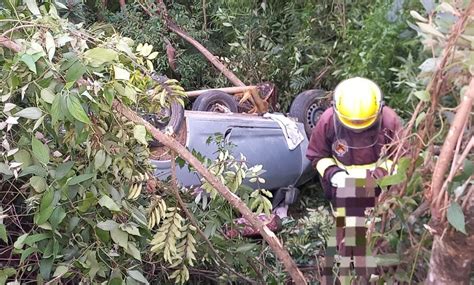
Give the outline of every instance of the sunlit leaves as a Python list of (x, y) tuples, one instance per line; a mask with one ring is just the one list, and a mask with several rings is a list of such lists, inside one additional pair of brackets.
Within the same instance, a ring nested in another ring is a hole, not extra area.
[(123, 80), (128, 81), (130, 78), (130, 72), (120, 67), (113, 65), (115, 78), (117, 80)]
[(27, 6), (30, 11), (34, 16), (41, 17), (41, 14), (35, 0), (25, 0), (25, 2)]
[(196, 241), (193, 236), (193, 234), (196, 229), (191, 225), (183, 225), (184, 219), (178, 214), (179, 208), (169, 207), (162, 224), (153, 238), (151, 242), (152, 247), (150, 251), (162, 254), (165, 261), (169, 263), (171, 268), (177, 268), (170, 277), (179, 283), (183, 283), (189, 279), (189, 273), (187, 270), (187, 265), (193, 266), (196, 259), (195, 253), (197, 252), (196, 247)]
[(134, 138), (139, 142), (145, 145), (147, 145), (148, 144), (146, 138), (146, 130), (144, 126), (142, 125), (136, 125), (133, 130), (134, 134)]
[(97, 67), (105, 63), (109, 63), (115, 61), (118, 57), (118, 53), (115, 51), (111, 49), (101, 48), (102, 47), (98, 47), (86, 51), (84, 54), (84, 57), (89, 60), (89, 65)]
[[(13, 239), (23, 267), (19, 275), (26, 270), (37, 270), (47, 282), (51, 277), (68, 278), (71, 272), (86, 283), (102, 282), (112, 275), (118, 280), (133, 284), (147, 282), (140, 269), (142, 258), (147, 257), (148, 241), (153, 234), (147, 226), (146, 208), (151, 204), (144, 194), (138, 200), (128, 201), (125, 197), (133, 177), (142, 177), (140, 181), (132, 181), (144, 189), (153, 172), (148, 160), (149, 153), (145, 128), (120, 118), (112, 107), (113, 100), (119, 100), (124, 104), (137, 103), (144, 112), (160, 110), (160, 101), (151, 102), (148, 92), (158, 85), (136, 62), (151, 63), (158, 55), (151, 45), (142, 45), (143, 49), (136, 51), (133, 41), (117, 36), (95, 38), (79, 26), (58, 18), (53, 5), (26, 0), (26, 5), (18, 6), (19, 14), (32, 23), (7, 35), (25, 48), (18, 54), (3, 51), (1, 75), (5, 82), (0, 105), (3, 116), (0, 120), (0, 129), (8, 134), (2, 141), (4, 153), (0, 168), (4, 180), (12, 178), (10, 193), (22, 193), (16, 202), (22, 205), (18, 217), (23, 221), (32, 219), (35, 224), (27, 234), (18, 238), (10, 234), (3, 223), (4, 216), (0, 212), (0, 240), (7, 242)], [(180, 254), (182, 238), (192, 243), (191, 237), (184, 238), (189, 231), (183, 218), (174, 248), (168, 248), (169, 257)], [(176, 80), (162, 85), (170, 90), (162, 100), (168, 104), (185, 93)], [(130, 270), (112, 273), (107, 266), (113, 263)], [(33, 255), (35, 259), (35, 267), (29, 266)], [(184, 252), (195, 253), (190, 245)], [(1, 25), (2, 34), (10, 25)], [(164, 207), (162, 213), (164, 218), (169, 212)], [(6, 195), (7, 206), (11, 195)], [(156, 226), (162, 226), (161, 217)], [(38, 20), (42, 12), (44, 17)]]

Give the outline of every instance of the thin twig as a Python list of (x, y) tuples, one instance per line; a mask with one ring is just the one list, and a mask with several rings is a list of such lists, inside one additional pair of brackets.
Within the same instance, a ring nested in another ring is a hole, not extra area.
[(468, 190), (466, 194), (463, 202), (461, 206), (463, 208), (461, 209), (466, 209), (468, 201), (472, 198), (470, 198), (474, 193), (474, 185), (471, 185)]
[[(465, 159), (466, 159), (467, 155), (469, 155), (471, 150), (474, 146), (474, 137), (471, 137), (471, 138), (468, 144), (465, 148), (463, 152), (460, 156), (458, 155), (457, 161), (453, 161), (452, 168), (449, 175), (445, 181), (443, 185), (443, 190), (445, 190), (447, 186), (452, 180), (458, 169), (462, 166)], [(462, 136), (459, 137), (462, 138)]]
[(0, 38), (2, 38), (6, 37), (7, 34), (11, 33), (16, 30), (24, 28), (33, 27), (37, 28), (39, 27), (48, 28), (48, 26), (36, 24), (24, 24), (26, 25), (22, 25), (16, 26), (6, 31), (0, 35)]
[(416, 267), (417, 269), (417, 263), (416, 265), (418, 258), (419, 254), (424, 240), (427, 235), (428, 231), (424, 231), (424, 232), (421, 238), (418, 248), (416, 252), (415, 258), (413, 262), (412, 270), (410, 276), (410, 284), (412, 283), (413, 277), (415, 270)]

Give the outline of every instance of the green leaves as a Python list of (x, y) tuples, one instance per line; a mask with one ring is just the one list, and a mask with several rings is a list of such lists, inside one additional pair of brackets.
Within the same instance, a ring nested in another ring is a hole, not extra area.
[(458, 203), (453, 201), (447, 211), (447, 218), (450, 224), (457, 230), (467, 235), (467, 233), (465, 227), (465, 218), (462, 209)]
[(69, 171), (71, 170), (74, 165), (74, 163), (73, 161), (69, 161), (59, 165), (56, 169), (55, 176), (56, 179), (61, 179), (66, 176)]
[(430, 100), (430, 95), (428, 91), (424, 90), (420, 91), (416, 91), (414, 94), (417, 98), (424, 102), (429, 102)]
[[(132, 60), (138, 60), (137, 53), (129, 45), (130, 39), (102, 36), (96, 39), (79, 25), (72, 25), (57, 17), (53, 3), (41, 3), (31, 0), (25, 0), (17, 12), (32, 23), (8, 33), (8, 37), (23, 48), (17, 53), (0, 49), (4, 82), (0, 104), (4, 117), (0, 127), (8, 132), (2, 144), (5, 150), (0, 165), (3, 180), (11, 188), (2, 200), (7, 205), (6, 212), (0, 209), (0, 244), (13, 243), (21, 263), (17, 275), (31, 274), (47, 281), (53, 277), (68, 278), (68, 271), (89, 283), (126, 279), (129, 284), (148, 283), (137, 267), (143, 256), (148, 259), (150, 255), (145, 253), (151, 233), (147, 226), (146, 208), (150, 205), (149, 199), (128, 200), (124, 198), (131, 183), (144, 186), (153, 170), (148, 161), (147, 133), (143, 125), (135, 128), (133, 123), (122, 124), (112, 106), (113, 99), (117, 99), (130, 107), (133, 101), (147, 110), (158, 107), (159, 102), (142, 100), (151, 84), (149, 74), (141, 73)], [(9, 221), (14, 202), (26, 206), (18, 208), (18, 216), (33, 219), (34, 227), (26, 227), (27, 233), (18, 238), (2, 221)], [(5, 25), (0, 25), (1, 33), (15, 26), (7, 14), (3, 15)], [(34, 15), (49, 13), (40, 24), (27, 10), (26, 5)], [(146, 51), (148, 60), (155, 58), (159, 54)], [(0, 274), (1, 281), (5, 272), (2, 267)], [(115, 267), (113, 274), (109, 268), (111, 264)], [(117, 42), (122, 43), (122, 49), (117, 48)], [(131, 269), (129, 276), (123, 268)], [(7, 195), (19, 192), (24, 195)], [(20, 180), (14, 180), (17, 173)], [(179, 87), (175, 81), (173, 87)]]
[(84, 53), (84, 57), (89, 60), (89, 64), (96, 67), (101, 65), (105, 63), (109, 63), (116, 60), (118, 58), (118, 54), (114, 50), (103, 48), (97, 47), (99, 48), (95, 48), (88, 50)]
[(56, 123), (64, 118), (63, 101), (64, 99), (62, 95), (58, 95), (54, 97), (52, 102), (51, 111), (52, 125), (56, 125)]
[(36, 120), (40, 118), (42, 116), (42, 112), (39, 108), (35, 107), (30, 107), (23, 109), (16, 113), (15, 112), (15, 116), (20, 117)]
[(82, 76), (86, 71), (86, 67), (78, 60), (76, 60), (72, 66), (68, 69), (66, 73), (65, 78), (67, 82), (74, 82), (81, 78)]
[(0, 285), (4, 285), (9, 277), (14, 276), (16, 274), (16, 270), (14, 268), (6, 267), (8, 268), (4, 268), (0, 269)]
[(54, 38), (50, 32), (48, 30), (45, 34), (45, 45), (48, 56), (48, 59), (51, 61), (53, 59), (56, 49)]
[(106, 159), (106, 155), (105, 151), (101, 150), (99, 150), (96, 154), (94, 160), (94, 168), (97, 169), (98, 169), (105, 163)]
[(68, 271), (68, 267), (62, 265), (57, 267), (53, 274), (53, 277), (56, 277), (61, 276), (67, 273)]
[(140, 271), (136, 270), (128, 270), (127, 272), (130, 277), (139, 282), (147, 285), (150, 283), (147, 280)]
[(375, 261), (378, 266), (392, 266), (400, 264), (400, 258), (398, 254), (385, 254), (383, 255), (379, 255), (375, 256)]
[(127, 248), (128, 244), (128, 233), (125, 232), (118, 228), (115, 228), (110, 231), (110, 233), (111, 237), (114, 242), (123, 248)]
[(397, 173), (393, 175), (382, 177), (378, 182), (379, 187), (384, 187), (398, 184), (402, 182), (407, 179), (406, 174), (406, 172), (410, 163), (410, 159), (405, 157), (404, 157), (399, 160), (397, 167)]
[(33, 137), (31, 142), (32, 144), (32, 149), (34, 157), (39, 161), (44, 164), (48, 164), (49, 160), (49, 147), (34, 137)]
[(25, 63), (30, 70), (36, 74), (37, 72), (36, 66), (36, 62), (42, 55), (42, 53), (28, 54), (24, 53), (26, 54), (21, 55), (20, 60), (21, 61)]
[(38, 225), (44, 224), (49, 218), (54, 210), (56, 204), (59, 199), (55, 198), (55, 193), (53, 189), (48, 189), (43, 195), (40, 204), (39, 211), (38, 211), (36, 216), (35, 217), (35, 223)]
[(139, 142), (145, 145), (147, 145), (148, 144), (146, 138), (146, 128), (142, 125), (135, 125), (133, 130), (134, 134), (134, 138)]
[(4, 224), (0, 224), (0, 239), (3, 240), (4, 243), (7, 244), (8, 240), (6, 228)]
[(27, 6), (30, 11), (34, 16), (41, 17), (41, 14), (39, 9), (35, 0), (24, 0)]
[(55, 94), (49, 89), (45, 88), (46, 89), (42, 89), (40, 93), (41, 95), (41, 99), (42, 99), (47, 103), (52, 104), (55, 98)]
[(116, 204), (114, 200), (107, 196), (102, 196), (100, 200), (99, 199), (99, 204), (102, 206), (107, 208), (112, 211), (120, 211), (120, 207)]
[(113, 66), (114, 70), (115, 79), (118, 80), (124, 80), (128, 81), (130, 78), (130, 73), (126, 70), (117, 66)]
[(83, 108), (79, 100), (76, 96), (71, 95), (66, 97), (66, 103), (68, 110), (73, 117), (78, 120), (84, 123), (89, 124), (91, 123), (89, 118)]
[(38, 176), (34, 176), (30, 178), (30, 183), (36, 192), (40, 193), (46, 190), (48, 186), (45, 178)]
[(133, 102), (136, 102), (137, 98), (137, 93), (133, 88), (126, 84), (125, 85), (121, 84), (123, 83), (115, 82), (113, 86), (114, 86), (115, 91), (122, 96), (126, 97), (127, 98)]
[(79, 184), (90, 179), (94, 177), (95, 175), (94, 173), (90, 173), (88, 174), (84, 174), (76, 176), (73, 177), (68, 180), (67, 185), (71, 186)]
[(99, 222), (97, 225), (97, 227), (105, 231), (110, 231), (115, 229), (119, 227), (118, 223), (113, 220), (105, 220), (107, 221)]

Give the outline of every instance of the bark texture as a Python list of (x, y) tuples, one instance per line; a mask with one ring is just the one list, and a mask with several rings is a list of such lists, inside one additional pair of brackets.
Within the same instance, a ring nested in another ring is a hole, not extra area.
[(464, 212), (466, 217), (466, 229), (467, 235), (464, 234), (451, 228), (443, 235), (434, 237), (433, 245), (431, 255), (429, 273), (425, 284), (430, 285), (456, 285), (454, 284), (466, 285), (470, 284), (470, 274), (472, 270), (474, 254), (474, 195), (470, 195), (469, 201), (467, 201), (467, 206)]

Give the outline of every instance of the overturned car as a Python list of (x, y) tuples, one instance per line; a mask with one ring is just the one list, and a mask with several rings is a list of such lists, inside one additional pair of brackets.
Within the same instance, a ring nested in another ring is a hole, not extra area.
[[(237, 113), (237, 101), (230, 95), (213, 91), (205, 93), (199, 96), (194, 103), (193, 110), (180, 110), (178, 106), (172, 106), (170, 119), (168, 123), (174, 130), (178, 140), (190, 150), (196, 151), (207, 158), (214, 159), (217, 154), (217, 145), (206, 143), (208, 138), (218, 133), (223, 135), (224, 140), (234, 145), (233, 152), (235, 156), (242, 154), (246, 157), (248, 165), (262, 165), (265, 171), (261, 176), (266, 181), (263, 187), (274, 192), (273, 207), (290, 204), (295, 201), (298, 193), (298, 187), (312, 178), (313, 174), (309, 161), (305, 155), (309, 140), (310, 133), (318, 118), (325, 109), (323, 104), (325, 92), (321, 90), (308, 90), (298, 95), (292, 103), (288, 117), (280, 113), (249, 114)], [(171, 161), (164, 148), (155, 142), (153, 150), (152, 162), (156, 168), (155, 175), (160, 179), (164, 180), (169, 178), (171, 174)], [(186, 167), (177, 168), (176, 174), (178, 181), (183, 187), (198, 186), (202, 183), (199, 174)], [(242, 183), (250, 187), (257, 187), (247, 180)], [(147, 119), (152, 122), (152, 118)]]

